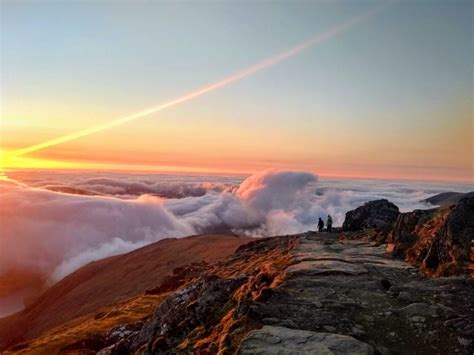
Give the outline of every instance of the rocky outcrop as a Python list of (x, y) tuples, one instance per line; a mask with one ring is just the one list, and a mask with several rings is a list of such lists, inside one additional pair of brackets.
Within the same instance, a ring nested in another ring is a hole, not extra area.
[(141, 347), (154, 354), (165, 352), (173, 349), (178, 350), (183, 339), (187, 339), (189, 331), (204, 326), (211, 326), (218, 323), (233, 306), (232, 294), (246, 281), (245, 277), (241, 277), (225, 279), (215, 275), (202, 277), (196, 282), (168, 297), (155, 311), (153, 315), (134, 336), (128, 338), (126, 342), (118, 343), (114, 349), (114, 353), (128, 353), (136, 351)]
[[(298, 246), (293, 250), (294, 262), (287, 270), (286, 280), (277, 289), (268, 289), (263, 296), (254, 303), (250, 316), (254, 319), (261, 319), (264, 325), (278, 328), (279, 332), (270, 332), (266, 329), (252, 332), (242, 341), (241, 350), (260, 350), (262, 343), (271, 347), (272, 351), (260, 352), (265, 354), (278, 353), (287, 354), (288, 344), (293, 344), (292, 354), (304, 348), (306, 353), (337, 354), (335, 348), (325, 352), (319, 350), (320, 333), (330, 333), (353, 338), (371, 348), (378, 354), (471, 354), (474, 349), (474, 300), (471, 296), (474, 291), (474, 284), (463, 278), (442, 278), (436, 279), (422, 277), (414, 267), (402, 260), (392, 258), (385, 250), (383, 245), (378, 246), (368, 241), (338, 239), (328, 234), (308, 233), (300, 236)], [(314, 345), (318, 351), (307, 350), (308, 339), (314, 339)], [(345, 354), (356, 352), (346, 348)], [(296, 344), (301, 340), (301, 348)], [(296, 332), (287, 331), (288, 327)], [(251, 348), (247, 347), (250, 339)]]
[(462, 274), (469, 268), (470, 258), (470, 244), (474, 236), (474, 195), (460, 199), (457, 204), (446, 207), (424, 210), (415, 210), (411, 212), (401, 213), (394, 209), (392, 204), (385, 200), (373, 201), (347, 213), (343, 228), (345, 232), (343, 236), (350, 239), (371, 240), (380, 243), (386, 243), (387, 250), (395, 257), (403, 258), (407, 261), (418, 266), (423, 273), (432, 276), (449, 276)]
[(385, 199), (370, 201), (359, 207), (346, 213), (345, 219), (342, 227), (343, 231), (357, 231), (368, 228), (371, 228), (384, 230), (392, 226), (400, 213), (397, 206)]
[[(291, 258), (288, 253), (296, 241), (296, 237), (276, 238), (256, 240), (238, 248), (235, 254), (225, 262), (215, 265), (200, 263), (177, 269), (158, 286), (146, 292), (150, 294), (170, 293), (154, 312), (137, 330), (128, 332), (120, 339), (109, 336), (105, 337), (105, 346), (98, 354), (124, 354), (137, 353), (152, 354), (175, 353), (234, 353), (243, 335), (262, 325), (258, 320), (248, 321), (249, 305), (268, 288), (277, 286), (283, 279), (283, 271), (288, 265)], [(113, 330), (108, 334), (115, 334), (118, 332)]]
[(459, 274), (463, 272), (469, 267), (471, 247), (471, 241), (474, 237), (474, 197), (466, 197), (460, 200), (458, 204), (447, 209), (442, 209), (435, 212), (432, 219), (416, 230), (418, 239), (413, 246), (406, 251), (406, 260), (411, 262), (420, 263), (422, 271), (428, 274), (436, 276), (447, 276)]
[(388, 250), (391, 251), (394, 256), (400, 257), (404, 257), (406, 250), (415, 244), (419, 237), (418, 233), (423, 225), (433, 218), (433, 216), (437, 210), (432, 208), (431, 210), (415, 210), (411, 212), (402, 213), (398, 216), (393, 228), (388, 234), (386, 241), (388, 245)]
[(292, 354), (297, 355), (310, 354), (328, 354), (341, 355), (345, 354), (358, 355), (370, 355), (374, 354), (373, 348), (369, 345), (348, 336), (330, 333), (319, 333), (308, 331), (291, 329), (284, 327), (264, 326), (262, 329), (251, 332), (242, 343), (240, 347), (240, 352), (242, 355), (273, 354)]

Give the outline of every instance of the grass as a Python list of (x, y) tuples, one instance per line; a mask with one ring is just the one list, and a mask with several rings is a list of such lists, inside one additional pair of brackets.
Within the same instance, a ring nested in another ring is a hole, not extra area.
[(102, 309), (96, 313), (81, 317), (60, 326), (52, 329), (39, 337), (30, 342), (18, 344), (3, 354), (11, 354), (55, 354), (60, 353), (62, 348), (69, 344), (79, 341), (93, 334), (100, 334), (105, 332), (118, 325), (129, 324), (145, 318), (150, 315), (167, 294), (159, 295), (140, 295), (126, 301)]

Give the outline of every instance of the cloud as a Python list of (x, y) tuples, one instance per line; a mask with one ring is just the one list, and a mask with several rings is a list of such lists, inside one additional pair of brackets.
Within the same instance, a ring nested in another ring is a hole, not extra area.
[(250, 176), (238, 187), (221, 193), (209, 193), (200, 198), (191, 198), (166, 200), (164, 204), (171, 212), (179, 217), (199, 232), (226, 230), (232, 230), (251, 235), (275, 235), (289, 232), (289, 230), (275, 227), (279, 224), (273, 222), (277, 213), (282, 218), (293, 218), (293, 225), (299, 227), (297, 231), (307, 230), (313, 223), (306, 224), (307, 220), (296, 220), (301, 214), (295, 213), (300, 209), (309, 207), (311, 203), (311, 185), (317, 181), (315, 174), (304, 172), (280, 171), (267, 171)]
[[(0, 239), (2, 254), (0, 261), (0, 274), (14, 268), (25, 270), (42, 270), (54, 282), (89, 262), (119, 253), (123, 253), (167, 237), (181, 237), (198, 233), (234, 230), (249, 234), (270, 235), (291, 231), (301, 231), (308, 228), (293, 210), (309, 204), (303, 191), (317, 179), (312, 173), (268, 171), (249, 177), (239, 186), (203, 182), (197, 183), (182, 183), (172, 182), (160, 185), (155, 181), (147, 181), (141, 177), (138, 182), (107, 178), (93, 178), (74, 181), (74, 187), (104, 186), (102, 192), (115, 193), (119, 189), (123, 193), (170, 191), (191, 195), (183, 198), (165, 199), (146, 194), (126, 200), (108, 196), (92, 196), (68, 194), (20, 184), (3, 184), (0, 188), (0, 228), (2, 232)], [(35, 179), (35, 184), (41, 186), (41, 182)], [(49, 177), (46, 184), (53, 183)]]
[(114, 238), (110, 241), (108, 241), (96, 247), (92, 247), (85, 250), (77, 255), (63, 261), (55, 269), (51, 276), (51, 280), (60, 280), (75, 270), (90, 262), (104, 258), (104, 256), (111, 256), (125, 253), (144, 246), (148, 243), (144, 240), (136, 242), (131, 242), (118, 238)]
[[(342, 224), (346, 212), (370, 200), (387, 198), (404, 210), (431, 207), (420, 203), (422, 199), (443, 191), (466, 191), (471, 187), (459, 185), (357, 180), (318, 180), (313, 173), (288, 171), (265, 171), (244, 179), (235, 177), (201, 177), (191, 176), (107, 174), (102, 176), (82, 174), (52, 174), (20, 175), (16, 177), (18, 184), (11, 181), (0, 183), (0, 275), (10, 269), (31, 270), (40, 270), (53, 281), (60, 279), (81, 266), (92, 261), (131, 250), (168, 237), (180, 237), (200, 233), (230, 231), (255, 236), (282, 235), (314, 230), (318, 217), (325, 219), (328, 214), (332, 215), (336, 226)], [(45, 190), (41, 186), (52, 184), (69, 186), (103, 193), (110, 196), (97, 196), (77, 195)]]
[[(13, 186), (1, 186), (0, 191), (0, 228), (2, 232), (0, 238), (0, 249), (2, 253), (0, 260), (0, 274), (13, 268), (41, 270), (49, 275), (65, 275), (64, 271), (55, 273), (54, 269), (68, 260), (73, 260), (70, 265), (81, 266), (87, 262), (122, 252), (131, 250), (134, 246), (141, 246), (168, 237), (181, 237), (195, 233), (192, 227), (182, 222), (163, 207), (161, 199), (145, 196), (132, 200), (123, 200), (109, 197), (95, 196), (83, 196), (58, 193), (35, 188), (28, 188)], [(95, 250), (94, 257), (90, 257), (92, 248)], [(74, 270), (63, 265), (63, 269)], [(120, 240), (129, 244), (119, 244)]]
[(202, 196), (210, 191), (221, 192), (232, 187), (237, 183), (242, 179), (237, 179), (209, 177), (201, 177), (202, 181), (197, 176), (182, 176), (178, 177), (171, 175), (155, 175), (155, 176), (132, 174), (110, 174), (110, 176), (96, 176), (89, 174), (80, 175), (76, 174), (40, 174), (43, 176), (39, 176), (32, 177), (21, 173), (17, 173), (18, 178), (32, 186), (50, 189), (52, 186), (57, 192), (62, 188), (75, 188), (107, 195), (123, 198), (134, 198), (144, 194), (151, 194), (166, 198), (181, 198), (191, 196)]

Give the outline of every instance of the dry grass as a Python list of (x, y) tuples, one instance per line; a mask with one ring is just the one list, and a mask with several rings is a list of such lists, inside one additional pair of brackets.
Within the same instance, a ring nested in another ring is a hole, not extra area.
[(116, 326), (124, 324), (129, 324), (145, 318), (150, 315), (161, 302), (166, 295), (141, 295), (125, 302), (122, 302), (112, 306), (106, 307), (100, 310), (96, 314), (82, 317), (50, 330), (38, 338), (26, 343), (19, 344), (3, 354), (11, 354), (56, 354), (61, 353), (61, 349), (67, 345), (88, 337), (92, 334), (100, 334), (105, 332)]
[(214, 270), (216, 274), (224, 278), (230, 278), (245, 274), (251, 275), (246, 282), (235, 291), (232, 298), (234, 305), (221, 319), (219, 323), (206, 330), (199, 327), (190, 333), (177, 348), (185, 349), (191, 346), (196, 353), (210, 353), (225, 354), (235, 352), (235, 347), (248, 332), (261, 326), (245, 316), (239, 314), (237, 309), (240, 304), (251, 300), (257, 300), (265, 289), (278, 287), (285, 278), (285, 271), (292, 261), (291, 251), (297, 246), (297, 239), (290, 237), (285, 238), (273, 238), (272, 242), (280, 244), (270, 251), (258, 252), (226, 262), (224, 267), (219, 266), (219, 270)]

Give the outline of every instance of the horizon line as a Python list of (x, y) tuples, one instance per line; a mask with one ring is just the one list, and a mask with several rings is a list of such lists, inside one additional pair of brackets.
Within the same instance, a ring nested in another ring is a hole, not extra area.
[(312, 170), (308, 169), (276, 168), (269, 168), (241, 171), (218, 169), (201, 169), (197, 168), (188, 170), (167, 170), (139, 169), (113, 168), (109, 169), (93, 168), (65, 168), (23, 168), (19, 169), (11, 168), (4, 169), (0, 167), (0, 175), (9, 172), (44, 172), (44, 171), (64, 173), (69, 172), (74, 172), (80, 174), (81, 172), (88, 173), (120, 173), (134, 175), (142, 174), (159, 175), (184, 175), (207, 176), (230, 176), (247, 177), (259, 172), (268, 170), (285, 171), (305, 171), (310, 172), (318, 177), (327, 178), (365, 180), (398, 181), (427, 182), (439, 183), (470, 184), (474, 184), (474, 177), (472, 180), (458, 179), (427, 178), (427, 179), (411, 177), (399, 177), (391, 176), (385, 177), (369, 175), (342, 175), (327, 173), (318, 173)]

